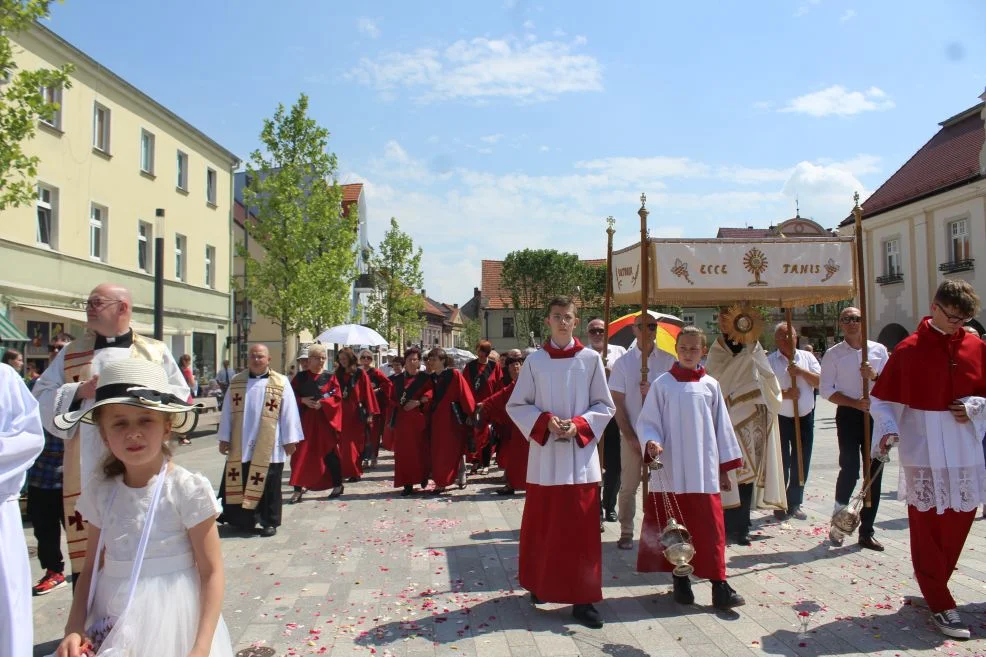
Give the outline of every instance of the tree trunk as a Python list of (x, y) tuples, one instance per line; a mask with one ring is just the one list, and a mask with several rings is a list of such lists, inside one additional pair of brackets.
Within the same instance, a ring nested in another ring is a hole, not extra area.
[(287, 360), (286, 348), (287, 344), (287, 338), (286, 321), (282, 321), (281, 328), (281, 354), (280, 373), (287, 375), (287, 368), (286, 364)]

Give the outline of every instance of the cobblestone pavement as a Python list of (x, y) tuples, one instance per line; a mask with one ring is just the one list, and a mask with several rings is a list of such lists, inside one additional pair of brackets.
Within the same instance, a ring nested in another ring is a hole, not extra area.
[[(934, 629), (911, 573), (905, 506), (896, 501), (896, 466), (887, 471), (877, 528), (886, 552), (861, 551), (851, 537), (841, 549), (829, 546), (826, 539), (837, 470), (834, 407), (822, 400), (816, 420), (815, 446), (805, 505), (809, 520), (778, 523), (768, 512), (757, 512), (752, 547), (728, 547), (729, 580), (748, 602), (734, 613), (714, 613), (708, 583), (695, 583), (697, 605), (682, 608), (671, 600), (669, 575), (635, 573), (636, 552), (617, 550), (618, 526), (607, 522), (603, 550), (604, 602), (598, 606), (607, 624), (599, 631), (572, 624), (569, 607), (552, 604), (536, 611), (517, 585), (517, 545), (524, 495), (506, 498), (491, 493), (500, 484), (494, 475), (473, 480), (466, 489), (441, 498), (431, 496), (399, 497), (391, 486), (392, 459), (387, 458), (361, 482), (347, 485), (344, 497), (328, 502), (324, 494), (310, 495), (301, 505), (285, 505), (284, 525), (274, 538), (247, 537), (222, 531), (227, 583), (224, 614), (237, 648), (272, 646), (278, 655), (367, 655), (409, 657), (460, 655), (506, 657), (585, 655), (695, 657), (755, 655), (974, 655), (986, 652), (986, 521), (976, 521), (951, 587), (975, 638), (965, 643), (944, 640)], [(37, 656), (55, 648), (71, 601), (68, 587), (34, 600)], [(178, 463), (203, 472), (217, 484), (222, 464), (211, 435), (178, 449)], [(799, 637), (799, 615), (808, 611), (808, 633)]]

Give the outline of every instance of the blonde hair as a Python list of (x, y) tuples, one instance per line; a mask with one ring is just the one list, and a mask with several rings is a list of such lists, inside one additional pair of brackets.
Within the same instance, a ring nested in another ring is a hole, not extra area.
[[(125, 474), (127, 468), (110, 450), (102, 463), (102, 471), (105, 478), (110, 479)], [(166, 435), (161, 447), (162, 452), (166, 459), (170, 460), (173, 454), (170, 448), (169, 442), (172, 438), (171, 429), (172, 424), (170, 415), (166, 413), (155, 413), (162, 416), (162, 420), (167, 429)], [(101, 420), (102, 411), (104, 407), (100, 407), (93, 410), (92, 416), (93, 422), (98, 428), (102, 441), (106, 442), (104, 430)]]
[(705, 333), (701, 328), (690, 325), (682, 328), (677, 337), (676, 336), (675, 346), (677, 347), (682, 338), (688, 336), (693, 336), (695, 335), (700, 336), (703, 348), (707, 347), (707, 338)]

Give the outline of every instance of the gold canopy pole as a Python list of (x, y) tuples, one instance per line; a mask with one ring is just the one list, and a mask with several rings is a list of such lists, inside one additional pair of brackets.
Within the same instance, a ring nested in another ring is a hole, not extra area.
[[(642, 336), (646, 335), (648, 319), (649, 273), (649, 260), (647, 218), (650, 212), (645, 208), (646, 200), (646, 194), (642, 193), (640, 197), (641, 206), (638, 212), (641, 224), (641, 242), (640, 264), (641, 290), (641, 303), (640, 318), (643, 323)], [(648, 384), (648, 362), (650, 351), (653, 347), (648, 348), (643, 340), (638, 340), (638, 347), (641, 353), (641, 384)], [(649, 493), (649, 469), (646, 464), (642, 462), (641, 470), (643, 503), (642, 509), (646, 509)]]
[[(792, 398), (796, 444), (798, 464), (799, 485), (803, 487), (805, 483), (803, 450), (798, 403), (798, 398)], [(792, 354), (789, 360), (789, 365), (793, 365), (795, 361), (797, 346), (797, 342), (793, 339), (792, 312), (790, 308), (785, 308), (785, 314), (789, 339), (792, 339)], [(796, 389), (797, 385), (796, 374), (790, 375), (792, 389)]]
[(615, 220), (611, 215), (606, 219), (607, 225), (607, 245), (606, 278), (604, 304), (604, 323), (605, 327), (604, 340), (604, 346), (602, 356), (604, 367), (608, 367), (608, 357), (609, 329), (611, 308), (612, 290), (612, 264), (613, 242)]
[[(861, 315), (861, 333), (862, 339), (861, 366), (869, 366), (868, 355), (868, 342), (866, 292), (866, 283), (862, 226), (862, 209), (859, 204), (859, 195), (857, 191), (854, 195), (854, 237), (856, 257), (856, 282), (858, 297), (858, 302)], [(866, 507), (871, 507), (870, 481), (872, 425), (869, 412), (864, 412), (863, 459), (863, 484), (866, 491), (865, 502)], [(869, 379), (861, 375), (862, 381), (862, 399), (869, 401)]]

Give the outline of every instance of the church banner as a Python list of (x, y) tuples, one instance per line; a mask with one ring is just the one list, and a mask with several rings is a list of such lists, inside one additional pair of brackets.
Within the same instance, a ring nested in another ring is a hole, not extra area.
[[(670, 303), (693, 306), (725, 304), (740, 301), (779, 307), (795, 307), (853, 298), (855, 294), (854, 244), (851, 237), (822, 237), (818, 238), (722, 239), (689, 240), (685, 239), (650, 239), (650, 264), (649, 303)], [(613, 280), (614, 302), (624, 304), (639, 304), (641, 290), (639, 273), (640, 243), (613, 253)]]

